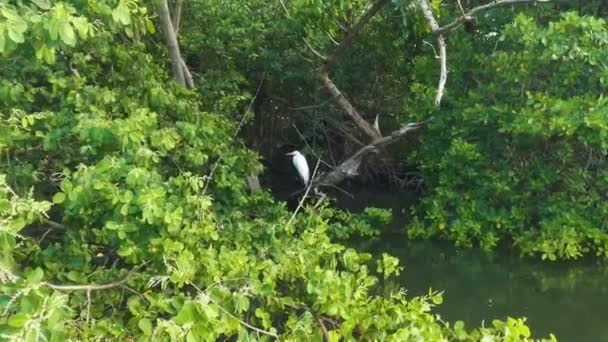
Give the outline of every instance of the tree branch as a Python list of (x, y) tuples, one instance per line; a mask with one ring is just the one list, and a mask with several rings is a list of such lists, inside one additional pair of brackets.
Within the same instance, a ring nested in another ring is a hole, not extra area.
[(372, 142), (382, 137), (378, 131), (368, 122), (361, 115), (341, 92), (329, 77), (328, 73), (323, 70), (319, 70), (319, 78), (324, 86), (337, 103), (339, 107), (346, 115), (350, 117), (357, 127), (365, 133), (365, 135), (369, 137)]
[(307, 46), (318, 56), (322, 57), (323, 61), (316, 69), (319, 78), (324, 86), (337, 103), (339, 107), (346, 115), (350, 117), (358, 128), (372, 141), (382, 138), (380, 132), (374, 128), (372, 124), (368, 123), (336, 86), (331, 79), (329, 75), (332, 70), (356, 37), (373, 16), (381, 10), (390, 0), (378, 0), (369, 6), (359, 20), (351, 27), (346, 32), (344, 36), (330, 56), (326, 57), (317, 52), (306, 42)]
[[(475, 15), (492, 8), (501, 6), (521, 4), (535, 2), (549, 2), (552, 0), (495, 0), (489, 3), (475, 7), (450, 23), (444, 26), (433, 28), (433, 33), (437, 34), (441, 34), (449, 32), (457, 28), (463, 22), (471, 20)], [(421, 0), (421, 2), (426, 2), (426, 0)]]
[(129, 271), (126, 276), (121, 279), (120, 280), (105, 284), (98, 284), (76, 285), (58, 285), (46, 282), (42, 283), (52, 289), (59, 291), (77, 291), (81, 290), (88, 291), (93, 291), (104, 290), (122, 286), (124, 284), (128, 281), (133, 274), (137, 267)]
[(186, 86), (182, 65), (182, 61), (180, 51), (175, 32), (169, 12), (167, 2), (167, 0), (158, 0), (158, 7), (159, 15), (167, 46), (170, 55), (173, 77), (176, 82), (182, 86)]
[(323, 175), (321, 179), (315, 182), (320, 186), (332, 186), (338, 184), (346, 178), (351, 178), (357, 175), (358, 169), (362, 161), (364, 156), (383, 147), (390, 145), (398, 141), (402, 137), (425, 126), (432, 118), (416, 123), (410, 123), (393, 132), (389, 135), (360, 148), (357, 152), (329, 173)]
[(172, 23), (175, 34), (177, 37), (179, 30), (181, 16), (181, 12), (183, 0), (176, 0), (174, 6), (174, 8), (172, 18)]
[(356, 24), (349, 28), (342, 40), (334, 51), (321, 66), (320, 70), (329, 73), (333, 68), (338, 60), (352, 43), (352, 42), (362, 29), (377, 12), (384, 7), (388, 0), (378, 0), (367, 8), (363, 15)]
[(437, 35), (437, 40), (439, 47), (440, 70), (440, 74), (435, 101), (435, 105), (439, 106), (443, 97), (447, 80), (447, 45), (445, 39), (445, 34), (450, 32), (459, 26), (463, 22), (472, 20), (473, 16), (481, 12), (495, 7), (507, 5), (534, 2), (548, 2), (551, 0), (495, 0), (487, 4), (478, 6), (465, 13), (459, 0), (458, 3), (463, 14), (458, 18), (452, 22), (444, 26), (439, 26), (438, 22), (433, 14), (431, 7), (428, 0), (418, 0), (423, 15), (429, 24), (433, 34)]
[(191, 282), (187, 282), (196, 289), (199, 295), (216, 305), (219, 309), (230, 317), (234, 319), (244, 326), (252, 330), (265, 335), (270, 336), (278, 340), (279, 336), (275, 333), (261, 329), (250, 324), (240, 319), (226, 309), (217, 302), (209, 295), (193, 283)]
[[(312, 189), (313, 181), (309, 182), (308, 186), (297, 207), (294, 211), (287, 224), (288, 225), (290, 225), (295, 218), (297, 214), (301, 208), (310, 191), (311, 187)], [(311, 181), (315, 177), (321, 160), (319, 159), (318, 159), (315, 167), (311, 177)]]

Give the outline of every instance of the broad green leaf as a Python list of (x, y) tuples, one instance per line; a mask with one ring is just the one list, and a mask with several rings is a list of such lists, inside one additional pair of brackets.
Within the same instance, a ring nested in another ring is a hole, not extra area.
[(8, 325), (15, 328), (20, 328), (24, 326), (28, 320), (29, 318), (27, 314), (23, 313), (18, 313), (16, 314), (11, 316), (8, 320)]
[(61, 192), (58, 192), (53, 196), (52, 201), (57, 204), (63, 203), (66, 198), (66, 197), (65, 193)]
[(152, 322), (147, 318), (143, 318), (139, 320), (138, 325), (138, 326), (146, 336), (151, 336), (152, 334)]
[(64, 22), (60, 24), (59, 28), (59, 32), (62, 40), (66, 45), (70, 46), (74, 46), (76, 42), (75, 32), (74, 32), (73, 28), (69, 22)]

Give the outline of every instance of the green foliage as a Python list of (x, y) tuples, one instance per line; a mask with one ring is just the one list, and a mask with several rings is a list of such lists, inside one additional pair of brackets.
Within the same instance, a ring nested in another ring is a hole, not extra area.
[[(214, 46), (228, 70), (214, 70), (200, 79), (201, 87), (194, 92), (176, 86), (168, 77), (162, 51), (156, 47), (157, 36), (143, 37), (144, 32), (156, 32), (144, 6), (134, 1), (110, 0), (59, 2), (37, 1), (0, 4), (0, 62), (7, 66), (0, 71), (0, 301), (0, 337), (9, 340), (177, 340), (268, 339), (276, 335), (286, 341), (321, 340), (326, 332), (330, 340), (492, 340), (529, 341), (530, 332), (522, 320), (511, 319), (468, 331), (460, 323), (450, 326), (430, 311), (444, 298), (436, 291), (420, 297), (407, 297), (404, 290), (384, 291), (383, 282), (402, 272), (397, 259), (384, 253), (379, 261), (335, 242), (333, 238), (343, 238), (352, 234), (371, 235), (392, 219), (388, 211), (370, 208), (355, 216), (321, 207), (290, 220), (290, 213), (265, 192), (249, 193), (243, 177), (262, 171), (254, 154), (233, 140), (235, 125), (230, 119), (250, 96), (240, 89), (245, 78), (240, 66), (255, 59), (252, 51), (261, 41), (245, 41), (243, 51), (249, 56), (226, 60), (238, 45), (222, 45), (227, 34), (248, 37), (246, 28), (228, 29), (235, 21), (206, 33), (203, 43), (194, 31), (187, 46)], [(296, 31), (296, 37), (316, 22), (331, 30), (333, 17), (365, 6), (364, 1), (334, 3), (296, 1), (292, 16), (303, 23)], [(453, 157), (463, 154), (481, 164), (485, 158), (475, 147), (463, 140), (453, 146)], [(246, 17), (250, 8), (238, 2), (230, 2), (238, 17)], [(289, 21), (283, 21), (271, 32), (290, 37)], [(270, 16), (275, 15), (263, 2), (251, 2)], [(266, 33), (265, 22), (250, 29)], [(213, 23), (219, 16), (212, 12), (205, 18)], [(266, 57), (276, 59), (276, 51)]]
[[(558, 20), (541, 27), (533, 18), (521, 15), (506, 27), (492, 55), (477, 53), (469, 62), (469, 73), (476, 82), (449, 86), (451, 94), (447, 107), (430, 126), (421, 149), (413, 159), (422, 164), (430, 190), (417, 211), (418, 215), (408, 231), (411, 237), (442, 236), (462, 246), (477, 244), (486, 249), (491, 249), (501, 242), (512, 242), (526, 254), (537, 254), (550, 260), (580, 257), (588, 253), (606, 258), (608, 213), (605, 190), (607, 182), (606, 163), (608, 117), (604, 95), (607, 69), (604, 63), (608, 41), (608, 33), (604, 20), (566, 13)], [(428, 99), (427, 88), (420, 85), (414, 90)], [(462, 57), (471, 56), (465, 47)]]

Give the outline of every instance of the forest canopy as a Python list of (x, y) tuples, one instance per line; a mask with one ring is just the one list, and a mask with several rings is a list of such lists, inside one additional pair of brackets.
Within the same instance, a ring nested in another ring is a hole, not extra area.
[[(522, 318), (507, 318), (477, 327), (466, 327), (462, 321), (446, 322), (432, 310), (441, 303), (444, 293), (430, 290), (426, 296), (411, 296), (394, 278), (409, 267), (389, 254), (372, 255), (358, 250), (348, 238), (381, 234), (392, 213), (372, 206), (357, 214), (334, 207), (331, 193), (350, 180), (371, 187), (417, 194), (404, 234), (413, 239), (446, 239), (458, 246), (493, 250), (504, 245), (526, 256), (549, 260), (608, 257), (608, 107), (603, 95), (608, 81), (608, 6), (602, 1), (448, 0), (248, 1), (156, 0), (8, 0), (0, 4), (0, 207), (0, 337), (9, 341), (120, 340), (251, 340), (532, 341), (535, 337)], [(293, 146), (308, 156), (313, 178), (307, 190), (298, 192), (297, 208), (273, 196), (271, 171)]]

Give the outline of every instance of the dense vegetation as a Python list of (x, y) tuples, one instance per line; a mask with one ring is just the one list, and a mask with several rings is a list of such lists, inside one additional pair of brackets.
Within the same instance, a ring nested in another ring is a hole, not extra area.
[[(0, 3), (0, 266), (0, 337), (13, 341), (114, 340), (388, 340), (529, 341), (531, 334), (523, 319), (494, 320), (490, 326), (466, 329), (462, 322), (445, 322), (431, 310), (443, 300), (440, 292), (412, 298), (391, 282), (402, 270), (397, 259), (386, 254), (374, 257), (347, 247), (347, 236), (378, 234), (391, 214), (373, 207), (357, 215), (334, 209), (328, 201), (312, 201), (296, 214), (264, 189), (257, 190), (247, 181), (264, 174), (260, 159), (273, 160), (283, 144), (303, 145), (293, 126), (308, 143), (304, 150), (330, 161), (337, 168), (363, 146), (378, 144), (383, 135), (396, 138), (362, 163), (359, 180), (371, 186), (421, 184), (420, 200), (412, 210), (412, 222), (406, 229), (410, 237), (446, 238), (461, 246), (513, 244), (522, 252), (553, 260), (587, 255), (608, 256), (608, 115), (606, 101), (608, 27), (601, 17), (608, 10), (601, 0), (492, 8), (447, 35), (448, 80), (442, 102), (436, 100), (438, 69), (435, 38), (444, 36), (432, 28), (420, 7), (428, 1), (378, 1), (372, 14), (367, 1), (177, 1), (169, 3), (175, 31), (167, 33), (166, 1), (106, 0), (79, 1), (13, 0)], [(459, 3), (435, 0), (429, 3), (434, 16), (445, 24), (459, 19)], [(357, 111), (345, 113), (345, 106), (327, 93), (331, 81)], [(394, 133), (409, 122), (420, 122), (412, 136)], [(181, 56), (167, 37), (177, 32)], [(465, 11), (485, 2), (462, 0)], [(404, 167), (413, 180), (399, 178)], [(331, 179), (332, 171), (325, 167), (322, 176)], [(376, 117), (380, 127), (370, 129)]]

